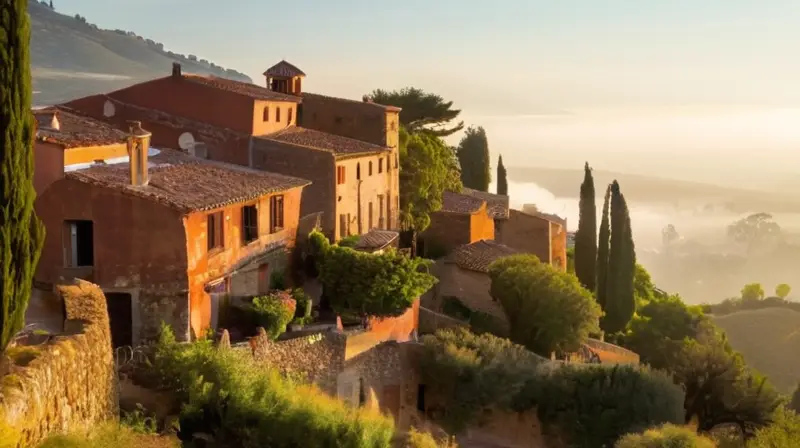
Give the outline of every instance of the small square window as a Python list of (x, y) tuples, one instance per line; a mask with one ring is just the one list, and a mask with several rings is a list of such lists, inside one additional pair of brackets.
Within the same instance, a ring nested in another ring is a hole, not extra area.
[(242, 238), (243, 244), (247, 244), (258, 239), (258, 211), (255, 205), (242, 206)]
[(209, 251), (224, 247), (224, 230), (223, 226), (224, 220), (224, 214), (221, 210), (220, 212), (210, 213), (207, 217), (207, 247)]

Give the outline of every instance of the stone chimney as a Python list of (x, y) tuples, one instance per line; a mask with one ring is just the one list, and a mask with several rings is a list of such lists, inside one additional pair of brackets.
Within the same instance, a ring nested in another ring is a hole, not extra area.
[(54, 111), (50, 117), (49, 122), (49, 127), (54, 130), (59, 131), (60, 129), (60, 122), (58, 118), (58, 111)]
[(130, 130), (127, 143), (130, 162), (130, 181), (132, 186), (142, 186), (147, 185), (149, 181), (148, 164), (148, 153), (150, 144), (151, 134), (143, 129), (140, 121), (130, 121)]
[(172, 65), (172, 77), (178, 78), (182, 77), (182, 68), (180, 63), (176, 62), (175, 61)]
[(367, 103), (371, 103), (373, 102), (371, 98), (367, 95), (363, 95), (362, 100), (363, 102)]

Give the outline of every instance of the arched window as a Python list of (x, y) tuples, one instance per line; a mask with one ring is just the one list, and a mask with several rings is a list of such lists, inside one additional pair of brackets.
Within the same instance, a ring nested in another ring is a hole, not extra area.
[(368, 176), (371, 176), (373, 171), (373, 163), (374, 162), (370, 161), (368, 167)]
[(360, 180), (361, 178), (360, 167), (360, 163), (357, 163), (356, 172), (356, 176), (357, 180)]
[(265, 106), (263, 110), (263, 121), (265, 122), (269, 121), (269, 106)]

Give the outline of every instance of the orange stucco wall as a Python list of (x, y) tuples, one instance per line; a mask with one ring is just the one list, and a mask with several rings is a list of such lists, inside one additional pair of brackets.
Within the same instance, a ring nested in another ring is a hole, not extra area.
[[(289, 102), (276, 102), (260, 101), (256, 100), (254, 104), (252, 135), (265, 135), (275, 132), (291, 125), (297, 125), (297, 104)], [(264, 121), (264, 109), (269, 108), (268, 121)], [(280, 110), (279, 118), (277, 110)]]
[(101, 159), (105, 159), (128, 156), (127, 147), (123, 142), (122, 144), (88, 147), (69, 148), (64, 151), (64, 164), (67, 165), (82, 163), (89, 163)]
[(550, 224), (551, 229), (550, 233), (551, 237), (552, 264), (565, 272), (567, 268), (567, 253), (566, 255), (567, 243), (566, 238), (567, 234), (566, 229), (561, 225), (552, 221)]
[[(273, 234), (269, 234), (270, 212), (270, 195), (264, 196), (254, 201), (237, 204), (205, 212), (196, 212), (183, 218), (187, 237), (187, 250), (191, 322), (191, 326), (196, 335), (203, 335), (211, 323), (211, 299), (205, 288), (207, 283), (229, 273), (229, 269), (240, 260), (266, 250), (270, 247), (283, 243), (290, 247), (294, 245), (299, 220), (300, 200), (303, 188), (296, 188), (284, 193), (284, 229)], [(258, 203), (258, 215), (259, 239), (247, 245), (242, 245), (241, 222), (241, 206)], [(207, 249), (207, 216), (218, 211), (224, 211), (224, 248), (215, 250), (209, 253)]]
[(470, 243), (476, 242), (482, 240), (494, 240), (495, 234), (494, 219), (488, 214), (486, 201), (484, 202), (480, 209), (475, 213), (470, 216)]
[[(399, 178), (399, 167), (396, 167), (389, 153), (378, 154), (336, 161), (336, 167), (343, 167), (345, 171), (345, 183), (336, 185), (336, 198), (335, 223), (337, 240), (346, 235), (340, 227), (340, 215), (350, 216), (349, 232), (353, 235), (368, 232), (371, 228), (379, 228), (380, 216), (384, 217), (382, 229), (395, 229), (397, 225), (399, 197), (399, 189), (393, 185), (393, 178)], [(371, 203), (373, 212), (372, 227), (369, 224), (369, 211)], [(383, 195), (383, 207), (379, 199), (379, 195)], [(379, 164), (383, 167), (382, 172), (378, 172)], [(372, 163), (372, 175), (368, 168)], [(359, 209), (359, 194), (360, 196), (360, 212)], [(359, 215), (361, 219), (359, 227)]]

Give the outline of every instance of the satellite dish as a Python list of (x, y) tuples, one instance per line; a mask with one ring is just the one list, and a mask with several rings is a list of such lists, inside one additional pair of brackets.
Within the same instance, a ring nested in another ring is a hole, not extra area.
[(107, 118), (113, 117), (115, 114), (115, 108), (114, 104), (110, 101), (106, 100), (103, 107), (103, 115)]
[(188, 151), (194, 147), (195, 140), (192, 134), (188, 132), (184, 132), (179, 136), (178, 143), (180, 148), (186, 151)]

